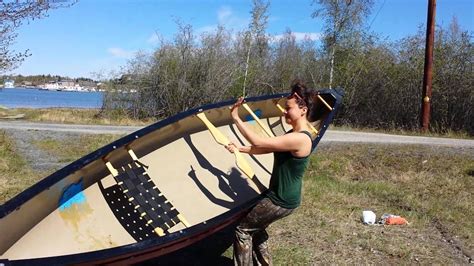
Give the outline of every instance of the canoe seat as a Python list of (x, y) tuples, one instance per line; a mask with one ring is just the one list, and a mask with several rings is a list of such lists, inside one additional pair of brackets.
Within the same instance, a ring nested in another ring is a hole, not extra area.
[(136, 206), (136, 208), (141, 214), (146, 213), (151, 219), (153, 227), (159, 227), (164, 229), (165, 231), (180, 222), (178, 217), (179, 213), (161, 192), (150, 178), (142, 164), (136, 162), (125, 166), (121, 169), (119, 169), (119, 173), (116, 179), (127, 197)]
[[(185, 219), (157, 187), (151, 179), (146, 171), (147, 166), (137, 160), (111, 172), (118, 184), (103, 190), (103, 195), (119, 221), (130, 234), (138, 241), (156, 235), (163, 236), (168, 233), (168, 230), (180, 222), (187, 227), (190, 226)], [(111, 167), (110, 162), (108, 167)]]

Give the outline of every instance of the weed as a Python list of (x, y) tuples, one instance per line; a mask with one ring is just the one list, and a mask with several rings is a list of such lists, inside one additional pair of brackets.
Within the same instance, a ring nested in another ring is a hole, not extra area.
[(36, 182), (40, 179), (41, 175), (32, 171), (31, 170), (24, 159), (17, 154), (16, 155), (14, 144), (4, 131), (0, 130), (0, 204), (11, 198)]
[(30, 121), (75, 124), (90, 124), (113, 125), (127, 125), (144, 126), (156, 122), (156, 119), (151, 118), (143, 120), (131, 119), (125, 114), (117, 114), (113, 113), (107, 116), (103, 116), (98, 109), (84, 109), (62, 108), (28, 109), (30, 108), (20, 108), (18, 109), (11, 109), (11, 112), (21, 113), (25, 114), (25, 119)]
[(65, 163), (71, 162), (87, 154), (92, 151), (96, 150), (101, 147), (119, 138), (119, 135), (111, 135), (106, 134), (102, 135), (82, 135), (73, 141), (69, 139), (65, 139), (59, 140), (51, 138), (34, 142), (33, 144), (39, 148), (45, 151), (58, 157), (59, 161)]

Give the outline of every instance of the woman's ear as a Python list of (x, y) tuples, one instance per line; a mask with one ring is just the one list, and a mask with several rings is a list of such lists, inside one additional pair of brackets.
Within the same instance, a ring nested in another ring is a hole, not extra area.
[(305, 115), (307, 115), (308, 109), (307, 105), (306, 107), (305, 105), (302, 109), (302, 116)]

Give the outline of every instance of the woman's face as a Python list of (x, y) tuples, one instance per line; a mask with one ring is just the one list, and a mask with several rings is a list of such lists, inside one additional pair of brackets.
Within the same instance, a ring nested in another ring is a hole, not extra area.
[(285, 117), (286, 123), (293, 125), (294, 122), (299, 119), (303, 117), (305, 117), (307, 111), (307, 107), (305, 106), (302, 107), (297, 103), (296, 98), (292, 97), (293, 98), (287, 99), (285, 106), (285, 111), (284, 115)]

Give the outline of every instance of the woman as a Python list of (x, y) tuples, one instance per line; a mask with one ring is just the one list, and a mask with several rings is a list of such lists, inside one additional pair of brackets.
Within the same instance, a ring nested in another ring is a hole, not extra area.
[(265, 193), (265, 197), (243, 218), (237, 227), (234, 245), (234, 261), (236, 265), (252, 265), (254, 260), (263, 265), (271, 265), (272, 261), (267, 246), (268, 235), (265, 230), (271, 223), (292, 213), (294, 209), (300, 205), (301, 197), (302, 178), (308, 162), (312, 147), (312, 140), (308, 125), (308, 121), (314, 121), (317, 114), (312, 114), (313, 99), (316, 94), (300, 83), (296, 83), (292, 88), (291, 93), (286, 102), (284, 117), (287, 123), (292, 126), (291, 130), (284, 135), (272, 138), (262, 138), (248, 128), (240, 118), (238, 114), (238, 108), (243, 104), (243, 98), (239, 98), (231, 110), (231, 115), (238, 129), (251, 145), (239, 147), (232, 142), (225, 147), (232, 153), (236, 148), (242, 153), (257, 154), (274, 153), (274, 164), (269, 186), (269, 190)]

